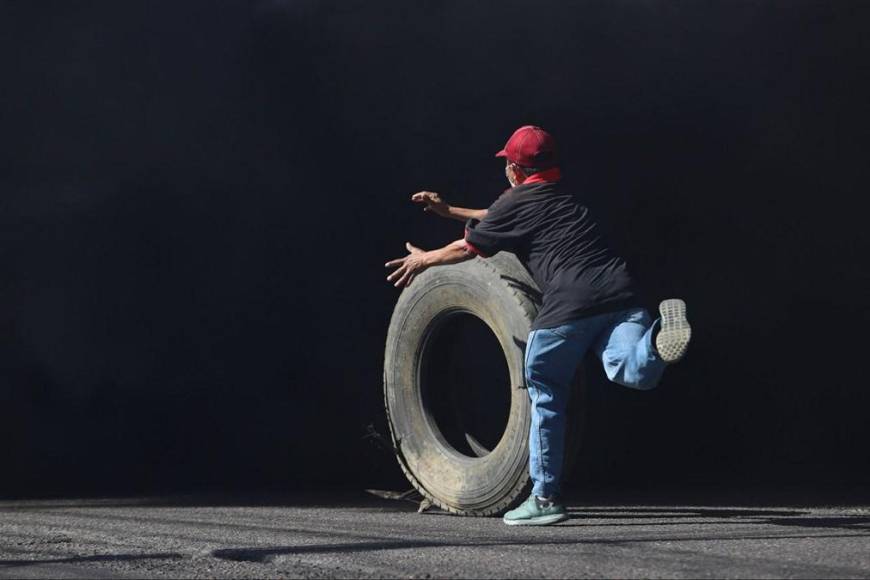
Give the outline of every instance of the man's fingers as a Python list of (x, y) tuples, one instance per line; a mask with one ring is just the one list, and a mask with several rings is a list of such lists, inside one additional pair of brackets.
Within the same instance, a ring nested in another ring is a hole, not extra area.
[(414, 274), (410, 270), (406, 270), (404, 274), (395, 282), (394, 287), (400, 287), (407, 284), (409, 280)]
[(406, 242), (405, 246), (407, 251), (410, 253), (418, 253), (423, 251), (423, 250), (417, 247), (412, 245), (410, 242)]
[(404, 268), (400, 268), (389, 275), (387, 277), (387, 281), (394, 283), (404, 274), (406, 270)]
[(387, 262), (385, 265), (387, 268), (399, 266), (399, 265), (403, 264), (407, 257), (402, 257), (404, 258), (395, 259)]
[(388, 275), (387, 279), (390, 279), (398, 275), (406, 269), (406, 265), (402, 264), (402, 265)]
[(404, 265), (387, 276), (388, 281), (392, 282), (402, 275), (407, 272), (407, 269)]
[(421, 191), (416, 193), (411, 196), (412, 201), (423, 203), (431, 204), (440, 201), (440, 195), (434, 192), (425, 191)]

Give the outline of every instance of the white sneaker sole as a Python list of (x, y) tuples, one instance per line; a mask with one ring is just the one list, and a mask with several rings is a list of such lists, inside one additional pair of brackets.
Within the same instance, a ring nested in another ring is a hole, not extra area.
[(541, 516), (534, 518), (519, 520), (511, 520), (503, 519), (503, 522), (508, 525), (521, 526), (551, 525), (568, 519), (567, 514), (554, 514), (546, 516)]
[(691, 338), (691, 328), (686, 317), (686, 303), (680, 299), (669, 299), (661, 302), (659, 306), (659, 310), (661, 317), (661, 327), (656, 338), (656, 348), (662, 360), (668, 363), (676, 362), (684, 356)]

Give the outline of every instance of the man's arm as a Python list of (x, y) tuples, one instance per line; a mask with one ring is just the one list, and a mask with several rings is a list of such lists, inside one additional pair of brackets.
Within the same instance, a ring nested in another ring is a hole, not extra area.
[(442, 200), (439, 194), (435, 192), (422, 191), (412, 195), (411, 199), (415, 202), (425, 204), (424, 211), (433, 212), (440, 216), (454, 219), (462, 221), (466, 221), (470, 218), (481, 220), (487, 215), (487, 209), (470, 209), (451, 206)]
[(430, 267), (458, 263), (474, 258), (475, 254), (468, 249), (464, 240), (460, 239), (453, 242), (442, 248), (430, 251), (424, 251), (406, 242), (406, 248), (410, 253), (405, 257), (389, 261), (384, 266), (388, 268), (396, 267), (398, 268), (387, 277), (388, 281), (393, 282), (396, 287), (409, 286), (415, 277)]
[(483, 220), (487, 214), (487, 209), (471, 209), (448, 206), (449, 216), (447, 216), (464, 222), (471, 218), (478, 220)]

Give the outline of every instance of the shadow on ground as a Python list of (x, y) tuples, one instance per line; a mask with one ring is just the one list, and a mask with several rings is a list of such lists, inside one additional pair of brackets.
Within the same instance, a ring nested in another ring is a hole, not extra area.
[(185, 557), (177, 553), (158, 553), (156, 554), (131, 554), (99, 555), (49, 559), (25, 560), (0, 560), (0, 567), (12, 568), (15, 567), (34, 566), (50, 564), (76, 564), (100, 562), (128, 561), (149, 560), (179, 560)]

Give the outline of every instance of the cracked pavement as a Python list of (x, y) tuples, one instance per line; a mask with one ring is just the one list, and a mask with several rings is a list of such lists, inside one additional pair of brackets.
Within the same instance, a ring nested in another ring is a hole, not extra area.
[(567, 501), (572, 519), (555, 527), (505, 527), (498, 518), (456, 517), (435, 510), (419, 515), (411, 502), (382, 500), (362, 493), (243, 498), (195, 496), (156, 498), (4, 501), (0, 505), (0, 577), (113, 578), (144, 577), (169, 578), (232, 578), (236, 577), (341, 578), (401, 577), (408, 578), (618, 577), (623, 578), (679, 577), (870, 578), (870, 508), (865, 506), (823, 507), (688, 505), (623, 505), (605, 502)]

